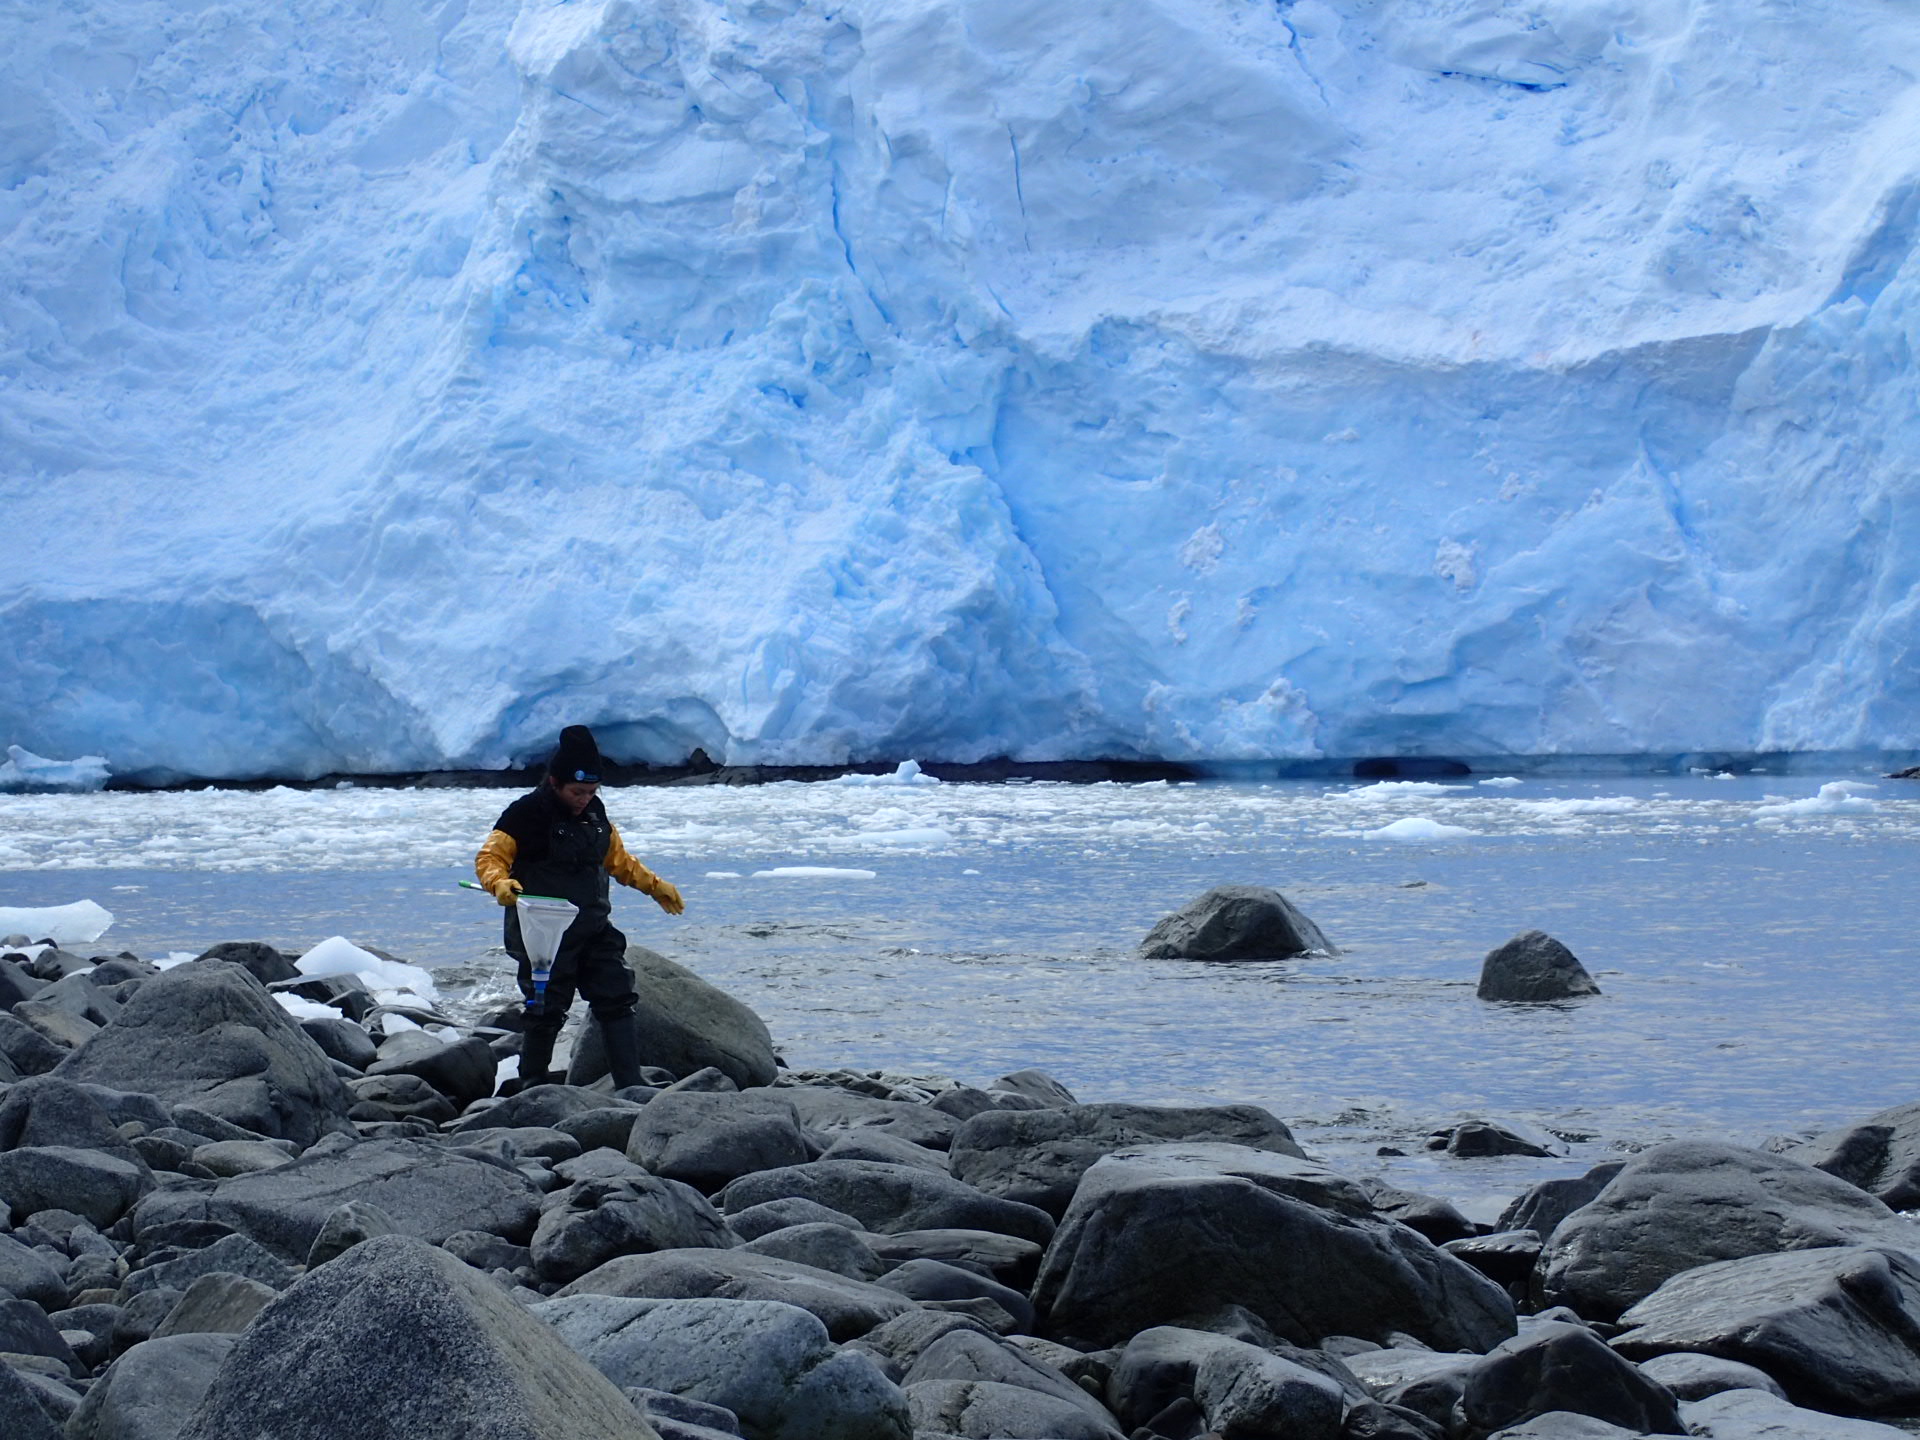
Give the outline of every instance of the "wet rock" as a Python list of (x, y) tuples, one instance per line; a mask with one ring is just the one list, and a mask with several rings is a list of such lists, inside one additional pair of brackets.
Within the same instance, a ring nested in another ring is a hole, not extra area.
[(1676, 1275), (1621, 1316), (1622, 1333), (1611, 1343), (1624, 1356), (1641, 1360), (1672, 1351), (1696, 1352), (1750, 1364), (1775, 1378), (1795, 1402), (1850, 1414), (1898, 1411), (1920, 1404), (1920, 1261), (1906, 1252), (1855, 1246), (1840, 1246), (1761, 1255), (1703, 1265)]
[(1484, 1351), (1515, 1332), (1514, 1305), (1499, 1286), (1406, 1227), (1377, 1218), (1359, 1186), (1308, 1161), (1230, 1145), (1158, 1145), (1107, 1156), (1088, 1171), (1043, 1260), (1032, 1298), (1054, 1334), (1100, 1344), (1122, 1341), (1141, 1330), (1224, 1305), (1241, 1305), (1288, 1342), (1311, 1346), (1322, 1336), (1339, 1334), (1381, 1339), (1401, 1331), (1439, 1348)]
[(1501, 1344), (1467, 1374), (1460, 1409), (1469, 1425), (1482, 1432), (1498, 1431), (1556, 1410), (1589, 1415), (1638, 1433), (1682, 1434), (1675, 1396), (1612, 1350), (1595, 1333), (1581, 1325), (1551, 1323), (1532, 1327), (1524, 1334)]
[[(772, 1040), (763, 1021), (750, 1008), (683, 967), (643, 947), (630, 944), (625, 957), (634, 974), (640, 1004), (636, 1014), (642, 1060), (682, 1078), (712, 1066), (741, 1088), (770, 1085), (776, 1074)], [(607, 1073), (598, 1027), (590, 1024), (582, 1033), (569, 1074), (569, 1083), (587, 1083)]]
[(644, 1177), (636, 1179), (590, 1180), (571, 1185), (547, 1198), (530, 1246), (533, 1262), (543, 1280), (563, 1283), (577, 1278), (616, 1256), (695, 1248), (731, 1248), (739, 1240), (703, 1195), (690, 1186), (672, 1180)]
[(1508, 1205), (1495, 1223), (1495, 1231), (1532, 1230), (1545, 1240), (1570, 1215), (1595, 1199), (1625, 1166), (1626, 1161), (1608, 1161), (1594, 1166), (1582, 1176), (1550, 1179), (1535, 1185)]
[(1078, 1103), (1076, 1097), (1054, 1077), (1038, 1069), (1027, 1068), (1001, 1076), (988, 1086), (997, 1103), (1004, 1104), (1010, 1098), (1029, 1101), (1044, 1106), (1074, 1105)]
[(299, 1020), (300, 1027), (329, 1057), (347, 1065), (357, 1071), (363, 1071), (377, 1059), (377, 1049), (372, 1039), (362, 1027), (343, 1018), (312, 1017)]
[(991, 1111), (965, 1121), (953, 1138), (949, 1156), (954, 1177), (987, 1193), (1038, 1207), (1057, 1217), (1064, 1213), (1083, 1174), (1102, 1156), (1121, 1149), (1167, 1141), (1220, 1141), (1297, 1157), (1304, 1156), (1285, 1124), (1264, 1110), (1250, 1105), (1207, 1107), (1156, 1107), (1122, 1104), (1068, 1105), (1033, 1111)]
[(751, 1174), (729, 1183), (720, 1194), (721, 1209), (729, 1213), (775, 1199), (799, 1196), (855, 1217), (864, 1228), (878, 1233), (933, 1228), (988, 1229), (1043, 1243), (1052, 1235), (1053, 1218), (1038, 1208), (988, 1195), (953, 1178), (918, 1169), (875, 1162), (825, 1160)]
[(176, 1335), (206, 1333), (236, 1335), (244, 1331), (261, 1310), (277, 1298), (277, 1289), (233, 1272), (210, 1272), (195, 1279), (153, 1333), (153, 1340)]
[(442, 1252), (404, 1235), (371, 1238), (305, 1278), (258, 1318), (234, 1347), (179, 1440), (339, 1440), (417, 1440), (424, 1434), (498, 1437), (502, 1440), (642, 1440), (652, 1433), (618, 1389), (494, 1283)]
[(1920, 1208), (1920, 1101), (1882, 1110), (1860, 1122), (1823, 1133), (1809, 1141), (1768, 1146), (1791, 1158), (1810, 1164), (1866, 1191), (1897, 1211)]
[(1609, 1320), (1678, 1273), (1712, 1261), (1771, 1252), (1850, 1244), (1911, 1244), (1916, 1233), (1882, 1204), (1852, 1186), (1814, 1168), (1760, 1151), (1710, 1142), (1680, 1140), (1636, 1155), (1594, 1200), (1563, 1222), (1548, 1240), (1540, 1261), (1540, 1290), (1549, 1303), (1568, 1305), (1585, 1318)]
[(1764, 1391), (1784, 1400), (1785, 1392), (1769, 1375), (1753, 1366), (1713, 1356), (1684, 1352), (1671, 1352), (1642, 1360), (1639, 1367), (1644, 1375), (1667, 1388), (1680, 1401), (1697, 1401), (1727, 1390), (1748, 1388)]
[(299, 970), (294, 957), (262, 942), (224, 942), (215, 945), (196, 957), (196, 961), (222, 961), (238, 965), (247, 970), (263, 987), (304, 978)]
[(1147, 959), (1189, 959), (1211, 961), (1285, 958), (1306, 953), (1335, 954), (1335, 950), (1318, 927), (1279, 892), (1267, 887), (1238, 885), (1213, 888), (1157, 923), (1140, 946), (1140, 954)]
[(1704, 1440), (1906, 1440), (1911, 1430), (1859, 1419), (1849, 1419), (1794, 1406), (1779, 1397), (1757, 1389), (1731, 1389), (1679, 1407), (1688, 1433)]
[(531, 1087), (490, 1105), (472, 1107), (447, 1129), (454, 1134), (468, 1134), (480, 1130), (499, 1128), (556, 1128), (567, 1119), (605, 1108), (609, 1104), (607, 1095), (573, 1086), (548, 1084)]
[(222, 1181), (208, 1193), (157, 1192), (144, 1199), (131, 1217), (137, 1234), (172, 1221), (213, 1221), (246, 1234), (290, 1260), (303, 1262), (332, 1211), (352, 1200), (377, 1205), (403, 1233), (436, 1244), (457, 1231), (479, 1229), (514, 1240), (530, 1236), (538, 1216), (539, 1193), (519, 1172), (418, 1139), (372, 1140), (332, 1153), (309, 1153), (290, 1166)]
[(1534, 1269), (1543, 1247), (1541, 1237), (1530, 1229), (1463, 1238), (1444, 1242), (1442, 1248), (1508, 1289), (1523, 1287)]
[(1442, 1150), (1458, 1158), (1480, 1158), (1513, 1155), (1547, 1158), (1555, 1154), (1555, 1150), (1506, 1126), (1483, 1120), (1468, 1120), (1434, 1133), (1426, 1142), (1424, 1148), (1431, 1150)]
[(435, 1091), (449, 1099), (457, 1110), (493, 1093), (498, 1065), (487, 1041), (479, 1037), (470, 1037), (450, 1044), (429, 1039), (432, 1048), (394, 1059), (380, 1058), (364, 1068), (367, 1076), (411, 1075), (423, 1080)]
[(666, 1092), (649, 1102), (633, 1120), (626, 1149), (627, 1157), (654, 1174), (687, 1183), (710, 1193), (745, 1174), (806, 1163), (815, 1157), (792, 1102), (777, 1090), (745, 1093)]
[(650, 1301), (594, 1296), (553, 1299), (532, 1309), (570, 1345), (618, 1385), (670, 1392), (732, 1411), (749, 1440), (908, 1440), (911, 1430), (905, 1398), (865, 1353), (836, 1350), (817, 1317), (790, 1305), (760, 1300), (692, 1299)]
[(641, 1299), (742, 1299), (774, 1301), (799, 1307), (818, 1317), (836, 1341), (851, 1339), (912, 1308), (912, 1302), (894, 1292), (797, 1263), (737, 1250), (694, 1249), (613, 1258), (560, 1290), (558, 1296), (602, 1294)]
[(1484, 959), (1476, 993), (1480, 1000), (1503, 1002), (1538, 1003), (1571, 1000), (1599, 994), (1601, 990), (1586, 969), (1565, 945), (1540, 930), (1531, 930), (1518, 935), (1488, 953)]
[(394, 1073), (344, 1081), (353, 1101), (348, 1117), (357, 1122), (422, 1120), (436, 1126), (454, 1120), (459, 1112), (454, 1103), (416, 1074)]
[(858, 1230), (828, 1221), (780, 1228), (749, 1242), (741, 1248), (749, 1252), (789, 1260), (865, 1282), (874, 1281), (888, 1270), (888, 1263), (879, 1256)]
[(1153, 1423), (1155, 1417), (1182, 1400), (1193, 1403), (1208, 1430), (1227, 1435), (1282, 1434), (1302, 1440), (1336, 1440), (1347, 1400), (1339, 1383), (1283, 1357), (1236, 1339), (1177, 1327), (1153, 1327), (1133, 1337), (1116, 1360), (1107, 1385), (1107, 1396), (1120, 1423), (1130, 1430)]
[(179, 966), (145, 982), (115, 1023), (102, 1029), (57, 1067), (56, 1076), (152, 1094), (174, 1105), (189, 1104), (263, 1136), (288, 1138), (305, 1147), (327, 1133), (351, 1129), (346, 1118), (351, 1100), (324, 1053), (244, 969), (221, 961)]
[(1449, 1202), (1438, 1197), (1394, 1187), (1376, 1179), (1364, 1179), (1357, 1183), (1378, 1215), (1409, 1226), (1439, 1245), (1479, 1234), (1479, 1228)]
[(953, 1117), (924, 1104), (868, 1096), (832, 1086), (796, 1085), (769, 1090), (793, 1106), (805, 1130), (825, 1136), (828, 1142), (842, 1134), (876, 1131), (934, 1150), (947, 1151), (960, 1125)]

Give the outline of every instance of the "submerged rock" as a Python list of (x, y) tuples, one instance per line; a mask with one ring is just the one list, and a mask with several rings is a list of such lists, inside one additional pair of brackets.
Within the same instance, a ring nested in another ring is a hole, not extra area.
[(1276, 890), (1260, 886), (1232, 885), (1212, 888), (1179, 910), (1157, 922), (1140, 946), (1142, 958), (1217, 961), (1284, 958), (1306, 953), (1336, 953), (1317, 925)]
[(1484, 959), (1476, 993), (1479, 1000), (1528, 1003), (1556, 1002), (1600, 994), (1600, 989), (1586, 969), (1563, 943), (1539, 930), (1530, 930), (1514, 937), (1490, 952)]

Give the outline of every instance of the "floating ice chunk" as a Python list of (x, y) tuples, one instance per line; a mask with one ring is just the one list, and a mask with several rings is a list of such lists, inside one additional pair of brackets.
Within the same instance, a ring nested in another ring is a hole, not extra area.
[(193, 952), (176, 951), (150, 961), (156, 968), (164, 971), (174, 968), (182, 964), (189, 963), (198, 958)]
[(1481, 786), (1504, 788), (1518, 786), (1525, 782), (1519, 777), (1515, 776), (1495, 776), (1479, 780), (1477, 784)]
[(1342, 792), (1335, 792), (1341, 799), (1370, 802), (1406, 799), (1424, 799), (1462, 794), (1460, 788), (1433, 782), (1411, 781), (1384, 781)]
[(1407, 843), (1449, 841), (1477, 836), (1479, 832), (1463, 827), (1444, 824), (1427, 817), (1405, 817), (1380, 828), (1364, 832), (1364, 838), (1381, 839)]
[(272, 997), (280, 1006), (297, 1019), (312, 1018), (340, 1018), (341, 1012), (334, 1007), (288, 992), (275, 992)]
[(892, 830), (861, 832), (856, 838), (859, 843), (891, 847), (940, 846), (952, 844), (955, 836), (949, 831), (935, 826)]
[(786, 866), (754, 871), (751, 878), (838, 879), (851, 879), (868, 880), (877, 878), (877, 872), (865, 869), (815, 866)]
[(296, 964), (301, 973), (315, 978), (340, 975), (355, 975), (377, 995), (383, 990), (406, 991), (415, 999), (438, 1000), (438, 995), (431, 976), (425, 969), (402, 962), (384, 959), (353, 944), (342, 936), (333, 936), (321, 942), (300, 957)]
[(80, 756), (72, 760), (56, 760), (34, 754), (17, 745), (7, 745), (8, 760), (0, 763), (0, 792), (88, 792), (101, 790), (110, 779), (111, 769), (104, 757), (95, 755)]
[(1638, 802), (1628, 797), (1595, 797), (1540, 800), (1516, 800), (1508, 802), (1516, 809), (1546, 818), (1569, 817), (1593, 814), (1618, 814), (1630, 812), (1638, 808)]
[(923, 773), (917, 761), (911, 759), (901, 762), (893, 773), (878, 776), (850, 774), (825, 783), (853, 787), (894, 786), (926, 786), (942, 784), (937, 778)]
[(1753, 813), (1756, 820), (1793, 818), (1824, 815), (1873, 813), (1879, 808), (1875, 802), (1855, 792), (1865, 790), (1873, 790), (1878, 787), (1860, 782), (1839, 781), (1823, 784), (1816, 796), (1757, 807)]
[(30, 941), (51, 940), (59, 945), (84, 944), (98, 939), (113, 923), (113, 914), (92, 900), (80, 900), (66, 905), (43, 907), (0, 907), (0, 935), (25, 935)]
[(703, 878), (720, 879), (731, 879), (742, 878), (741, 872), (727, 871), (710, 871), (704, 873)]

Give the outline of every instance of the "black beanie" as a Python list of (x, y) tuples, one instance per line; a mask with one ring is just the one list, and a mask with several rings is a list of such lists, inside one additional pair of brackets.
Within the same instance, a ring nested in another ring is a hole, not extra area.
[(548, 774), (562, 784), (579, 782), (596, 783), (600, 781), (601, 760), (595, 739), (587, 726), (575, 725), (563, 729), (548, 764)]

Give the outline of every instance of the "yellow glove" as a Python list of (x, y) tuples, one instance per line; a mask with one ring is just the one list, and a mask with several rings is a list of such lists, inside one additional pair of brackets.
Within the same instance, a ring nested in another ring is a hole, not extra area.
[(509, 878), (498, 881), (492, 888), (492, 892), (499, 904), (503, 906), (513, 906), (517, 901), (517, 897), (524, 891), (521, 882)]
[(684, 903), (678, 890), (672, 883), (656, 876), (653, 886), (647, 891), (665, 913), (672, 915), (678, 915), (684, 912)]

